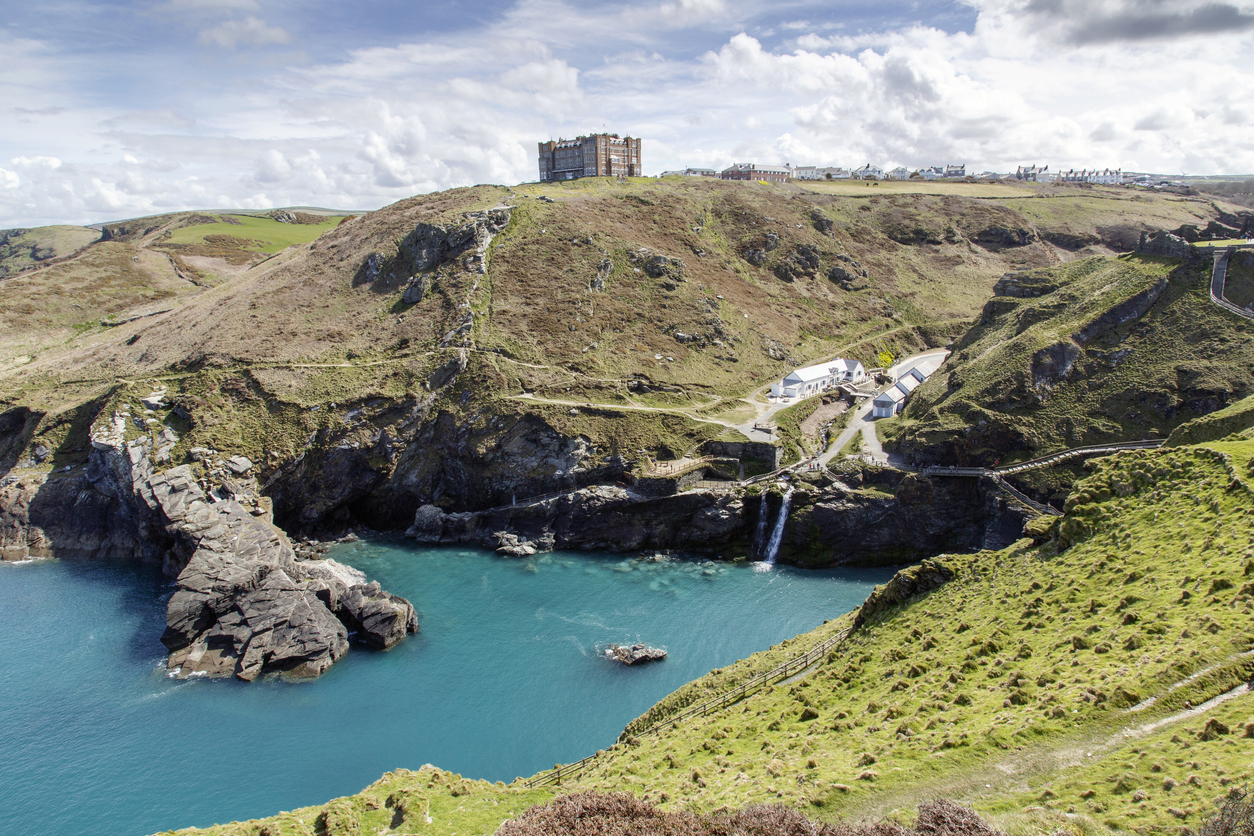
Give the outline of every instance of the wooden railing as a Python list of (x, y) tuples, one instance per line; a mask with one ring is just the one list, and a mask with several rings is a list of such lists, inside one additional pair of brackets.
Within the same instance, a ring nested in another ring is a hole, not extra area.
[[(712, 712), (721, 710), (761, 690), (768, 685), (793, 675), (809, 667), (846, 640), (852, 631), (850, 627), (835, 634), (804, 653), (790, 659), (775, 668), (751, 678), (737, 687), (690, 707), (642, 731), (629, 735), (625, 732), (620, 737), (620, 741), (630, 737), (640, 737), (655, 734), (694, 716), (705, 716)], [(552, 770), (533, 777), (526, 782), (528, 789), (560, 781), (565, 776), (580, 772), (598, 756), (593, 755), (570, 764), (559, 766)]]

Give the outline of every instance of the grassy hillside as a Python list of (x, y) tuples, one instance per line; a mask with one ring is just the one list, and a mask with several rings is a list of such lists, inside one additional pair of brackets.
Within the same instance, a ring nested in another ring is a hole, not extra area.
[(895, 429), (898, 448), (909, 457), (925, 461), (991, 464), (996, 458), (1007, 463), (1069, 446), (1165, 436), (1186, 420), (1214, 411), (1254, 388), (1254, 349), (1252, 324), (1213, 305), (1208, 298), (1208, 265), (1137, 256), (1083, 259), (1061, 267), (1015, 274), (1002, 282), (1001, 294), (988, 303), (979, 322), (954, 345), (954, 352), (940, 372), (917, 390)]
[(61, 225), (28, 229), (0, 230), (0, 279), (13, 274), (36, 267), (51, 260), (70, 256), (101, 238), (97, 230), (77, 226)]
[[(167, 385), (200, 399), (212, 389), (221, 405), (194, 428), (210, 443), (256, 447), (252, 439), (296, 436), (290, 414), (315, 407), (342, 417), (369, 400), (420, 400), (455, 355), (445, 339), (468, 310), (474, 315), (467, 363), (476, 384), (445, 403), (458, 412), (515, 410), (569, 416), (562, 423), (608, 453), (620, 439), (680, 452), (746, 418), (744, 396), (795, 365), (842, 353), (871, 364), (883, 349), (898, 355), (960, 335), (985, 302), (997, 277), (1014, 268), (1040, 269), (1072, 260), (1076, 253), (1049, 243), (1052, 228), (1081, 229), (1095, 242), (1084, 251), (1108, 251), (1102, 231), (1111, 204), (1118, 204), (1125, 224), (1136, 229), (1205, 221), (1213, 206), (1172, 196), (1126, 198), (1115, 190), (1041, 189), (1001, 185), (996, 192), (917, 194), (886, 188), (863, 195), (823, 194), (794, 185), (594, 178), (560, 184), (462, 189), (417, 197), (356, 218), (291, 225), (260, 217), (186, 213), (106, 225), (103, 242), (60, 264), (0, 284), (0, 382), (0, 402), (49, 413), (45, 426), (59, 422), (73, 390), (94, 398), (119, 386)], [(393, 265), (404, 242), (423, 224), (465, 225), (464, 214), (511, 205), (512, 219), (487, 252), (486, 276), (465, 283), (445, 266), (430, 272), (431, 290), (415, 305), (401, 301), (408, 273), (363, 280), (371, 256)], [(652, 278), (642, 264), (650, 252), (683, 262), (675, 280)], [(681, 425), (654, 432), (651, 410), (668, 410)], [(1068, 205), (1060, 219), (1039, 207)], [(270, 447), (280, 460), (299, 446)]]
[[(724, 709), (642, 737), (637, 730), (707, 696), (721, 692), (853, 623), (851, 615), (696, 681), (657, 705), (584, 773), (552, 792), (586, 789), (626, 791), (669, 809), (713, 810), (779, 800), (816, 819), (909, 818), (916, 803), (940, 796), (968, 803), (1011, 832), (1159, 832), (1202, 823), (1229, 791), (1252, 778), (1248, 739), (1254, 732), (1254, 703), (1245, 684), (1254, 676), (1254, 637), (1249, 617), (1254, 601), (1254, 543), (1247, 520), (1254, 509), (1254, 441), (1234, 441), (1105, 458), (1069, 501), (1065, 518), (1033, 526), (1034, 538), (1000, 552), (938, 558), (955, 577), (929, 592), (901, 602), (881, 588), (864, 609), (863, 626), (814, 669)], [(381, 833), (385, 822), (421, 833), (481, 832), (552, 793), (468, 781), (425, 768), (419, 773), (392, 773), (360, 795), (260, 823), (209, 829), (206, 833), (254, 834), (276, 822), (313, 824), (322, 816), (326, 833)], [(430, 799), (435, 823), (424, 825), (412, 804), (401, 811), (397, 800)], [(326, 812), (356, 810), (358, 830), (333, 828)]]

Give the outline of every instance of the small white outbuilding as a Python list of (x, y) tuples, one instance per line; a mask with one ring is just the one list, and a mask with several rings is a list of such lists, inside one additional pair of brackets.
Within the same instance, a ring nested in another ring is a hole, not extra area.
[(901, 373), (894, 384), (873, 399), (871, 418), (888, 418), (900, 413), (903, 409), (907, 397), (935, 371), (939, 364), (927, 358)]

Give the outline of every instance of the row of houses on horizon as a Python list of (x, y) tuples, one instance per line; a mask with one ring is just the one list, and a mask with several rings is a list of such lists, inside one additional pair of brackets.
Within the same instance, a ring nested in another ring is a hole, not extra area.
[[(1051, 172), (1048, 165), (1019, 166), (1013, 174), (987, 171), (968, 176), (965, 164), (946, 164), (915, 169), (899, 166), (888, 170), (870, 163), (854, 168), (812, 165), (765, 165), (754, 163), (735, 163), (725, 169), (689, 168), (664, 171), (658, 176), (687, 176), (763, 182), (865, 180), (986, 180), (1009, 179), (1027, 182), (1055, 182), (1106, 185), (1152, 185), (1158, 181), (1150, 175), (1125, 174), (1121, 169), (1072, 169)], [(538, 144), (539, 179), (544, 183), (592, 176), (643, 176), (641, 138), (608, 133), (599, 133), (568, 139), (549, 140)]]

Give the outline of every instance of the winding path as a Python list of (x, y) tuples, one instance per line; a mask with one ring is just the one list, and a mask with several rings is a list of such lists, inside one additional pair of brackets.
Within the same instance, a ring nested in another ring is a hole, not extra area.
[(1249, 309), (1240, 307), (1229, 301), (1225, 295), (1226, 274), (1229, 258), (1237, 249), (1248, 248), (1254, 248), (1254, 243), (1245, 245), (1235, 245), (1219, 249), (1213, 249), (1214, 257), (1214, 263), (1210, 288), (1210, 298), (1216, 304), (1230, 312), (1248, 319), (1254, 319), (1254, 312)]

